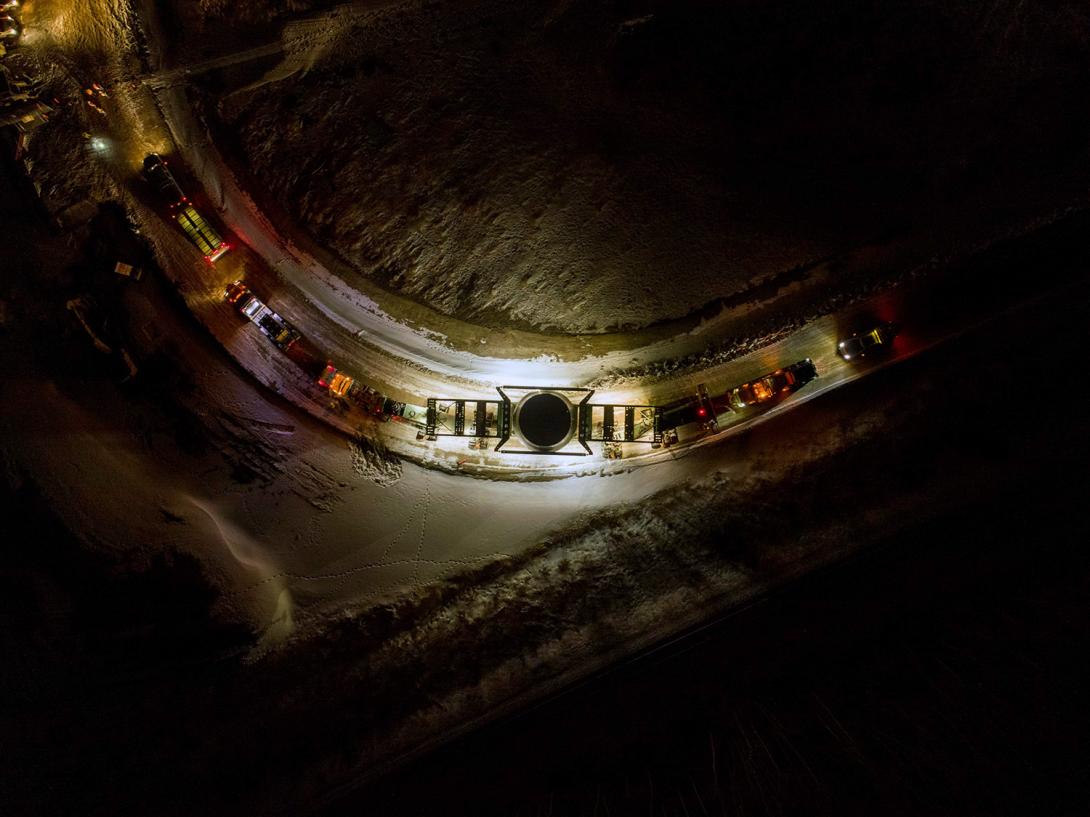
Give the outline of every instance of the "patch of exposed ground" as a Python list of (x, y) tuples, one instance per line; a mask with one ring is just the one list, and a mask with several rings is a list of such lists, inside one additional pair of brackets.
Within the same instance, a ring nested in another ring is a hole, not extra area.
[[(260, 197), (285, 205), (295, 221), (364, 275), (448, 314), (493, 325), (586, 332), (641, 326), (688, 313), (720, 297), (734, 304), (761, 299), (766, 283), (784, 272), (868, 241), (920, 231), (954, 235), (1040, 208), (1039, 195), (1058, 200), (1078, 189), (1075, 178), (1085, 178), (1090, 121), (1080, 100), (1090, 74), (1087, 10), (1075, 2), (1044, 8), (962, 2), (938, 7), (902, 0), (831, 11), (795, 0), (714, 8), (691, 2), (593, 3), (485, 2), (410, 7), (304, 36), (264, 78), (211, 78), (208, 87), (223, 92), (220, 111)], [(225, 9), (225, 25), (239, 24)]]
[(401, 462), (397, 457), (387, 450), (380, 440), (359, 434), (349, 444), (352, 461), (352, 467), (355, 473), (368, 478), (380, 485), (389, 485), (401, 478), (402, 472)]

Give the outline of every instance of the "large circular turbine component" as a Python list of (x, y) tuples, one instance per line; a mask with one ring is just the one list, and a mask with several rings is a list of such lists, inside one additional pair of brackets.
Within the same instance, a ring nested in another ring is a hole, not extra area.
[(546, 452), (556, 451), (568, 443), (574, 433), (575, 427), (573, 407), (568, 399), (559, 393), (546, 391), (535, 391), (524, 396), (517, 405), (514, 414), (515, 428), (528, 445), (537, 451)]

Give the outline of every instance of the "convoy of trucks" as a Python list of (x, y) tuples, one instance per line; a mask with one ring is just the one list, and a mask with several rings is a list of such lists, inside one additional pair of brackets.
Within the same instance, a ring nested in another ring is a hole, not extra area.
[[(695, 424), (705, 431), (715, 430), (722, 413), (742, 411), (752, 406), (771, 402), (796, 391), (817, 377), (816, 367), (809, 358), (712, 396), (702, 383), (695, 394), (662, 406), (588, 406), (580, 415), (580, 441), (603, 440), (607, 457), (619, 456), (619, 441), (649, 442), (655, 447), (677, 442), (679, 428)], [(317, 377), (316, 384), (334, 397), (359, 406), (367, 415), (385, 420), (395, 419), (409, 422), (423, 429), (420, 434), (433, 440), (440, 433), (437, 397), (429, 400), (429, 408), (398, 402), (386, 396), (328, 362)], [(161, 156), (152, 153), (144, 159), (144, 175), (192, 243), (213, 263), (230, 248), (193, 206)], [(300, 333), (286, 320), (255, 295), (241, 279), (226, 287), (224, 298), (249, 320), (282, 351), (289, 352), (301, 339)], [(450, 436), (465, 436), (456, 420)], [(640, 435), (636, 434), (636, 411), (641, 417)], [(595, 410), (603, 415), (595, 424)], [(620, 426), (616, 419), (618, 411), (622, 412)], [(481, 448), (479, 432), (474, 438)], [(453, 406), (466, 401), (450, 401)]]
[[(366, 385), (347, 373), (336, 368), (332, 363), (328, 363), (317, 378), (316, 384), (334, 396), (356, 405), (367, 415), (384, 420), (399, 420), (423, 427), (426, 408), (394, 400)], [(252, 322), (280, 349), (286, 352), (292, 349), (301, 339), (300, 333), (285, 319), (273, 310), (253, 293), (245, 282), (238, 280), (229, 285), (224, 292), (224, 299)]]
[[(143, 175), (188, 238), (210, 262), (214, 262), (230, 249), (212, 226), (195, 208), (170, 169), (167, 160), (154, 152), (144, 158)], [(426, 409), (390, 399), (329, 363), (318, 378), (317, 385), (336, 397), (357, 404), (367, 415), (385, 420), (396, 419), (423, 426)], [(294, 326), (255, 295), (241, 279), (226, 287), (224, 298), (252, 323), (283, 352), (295, 352), (301, 336)], [(311, 360), (304, 349), (300, 354), (303, 359)]]
[(774, 402), (799, 390), (818, 376), (816, 367), (811, 359), (807, 358), (750, 381), (731, 388), (722, 394), (710, 396), (704, 384), (698, 385), (697, 394), (674, 402), (659, 408), (660, 421), (664, 446), (676, 443), (678, 429), (695, 423), (705, 430), (715, 430), (718, 426), (718, 417), (730, 412), (742, 412), (751, 407)]

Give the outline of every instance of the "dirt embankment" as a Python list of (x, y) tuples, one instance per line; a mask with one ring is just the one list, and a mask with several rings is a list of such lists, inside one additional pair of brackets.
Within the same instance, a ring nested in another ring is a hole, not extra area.
[(683, 315), (717, 298), (760, 300), (763, 281), (865, 242), (918, 232), (960, 235), (989, 223), (1054, 205), (1086, 179), (1089, 119), (1080, 100), (1090, 76), (1087, 10), (1074, 2), (1048, 8), (946, 4), (940, 8), (903, 0), (831, 11), (793, 0), (726, 8), (650, 0), (610, 7), (597, 3), (489, 2), (397, 10), (337, 26), (285, 28), (286, 54), (267, 74), (207, 76), (251, 180), (317, 240), (336, 251), (364, 275), (448, 314), (488, 324), (585, 333), (640, 326)]

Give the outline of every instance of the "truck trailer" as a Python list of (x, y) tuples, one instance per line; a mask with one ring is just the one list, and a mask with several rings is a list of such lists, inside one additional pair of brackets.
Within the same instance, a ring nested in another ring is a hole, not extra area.
[(143, 164), (144, 176), (154, 189), (158, 197), (168, 208), (172, 216), (192, 243), (198, 248), (209, 262), (213, 263), (230, 249), (231, 245), (225, 242), (216, 231), (192, 205), (171, 171), (166, 159), (155, 152), (145, 157)]
[(179, 209), (174, 218), (190, 240), (204, 255), (209, 262), (213, 263), (230, 249), (230, 244), (224, 242), (220, 236), (192, 206), (187, 204)]

